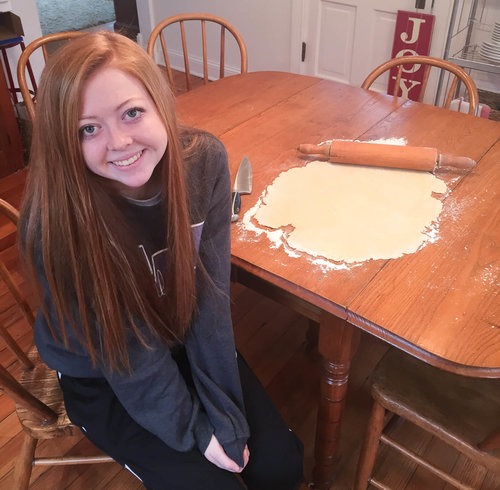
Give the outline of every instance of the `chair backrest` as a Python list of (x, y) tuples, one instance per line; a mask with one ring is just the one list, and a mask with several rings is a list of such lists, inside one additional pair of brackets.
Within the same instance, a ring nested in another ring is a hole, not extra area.
[(35, 117), (35, 109), (36, 93), (32, 93), (29, 88), (26, 77), (27, 64), (30, 57), (37, 49), (41, 48), (42, 50), (44, 61), (47, 61), (49, 54), (47, 47), (49, 44), (57, 42), (62, 42), (82, 35), (85, 32), (75, 31), (67, 31), (47, 35), (35, 40), (28, 45), (22, 53), (18, 61), (17, 72), (18, 81), (22, 96), (26, 106), (27, 112), (32, 123)]
[[(48, 423), (57, 421), (57, 414), (50, 408), (26, 390), (9, 372), (4, 366), (0, 365), (0, 384), (7, 395), (20, 405), (36, 414), (44, 421)], [(4, 263), (0, 259), (0, 276), (20, 307), (23, 314), (30, 325), (33, 326), (34, 322), (34, 317), (30, 308), (8, 270)], [(34, 364), (10, 334), (6, 327), (0, 323), (0, 336), (13, 354), (27, 369), (34, 369)], [(7, 202), (0, 198), (0, 212), (13, 222), (17, 226), (19, 217), (19, 213), (17, 209)]]
[(174, 79), (167, 50), (165, 39), (165, 29), (174, 24), (179, 24), (184, 62), (184, 69), (186, 85), (186, 90), (191, 90), (191, 76), (188, 51), (186, 38), (185, 23), (189, 21), (199, 21), (201, 25), (203, 65), (203, 82), (208, 84), (207, 32), (206, 34), (206, 22), (217, 24), (220, 26), (219, 71), (219, 78), (223, 78), (225, 74), (225, 61), (226, 43), (225, 34), (227, 30), (231, 33), (239, 47), (240, 53), (240, 69), (241, 73), (247, 73), (247, 53), (246, 46), (241, 36), (235, 28), (228, 22), (224, 19), (214, 15), (206, 14), (194, 13), (177, 15), (167, 18), (162, 21), (155, 27), (150, 36), (147, 49), (148, 52), (154, 59), (155, 55), (155, 46), (158, 39), (160, 39), (161, 47), (169, 81), (173, 90), (175, 89), (174, 84)]
[(444, 108), (449, 108), (455, 93), (459, 79), (464, 84), (468, 93), (469, 101), (469, 114), (475, 115), (478, 99), (478, 94), (476, 86), (471, 77), (462, 68), (455, 64), (446, 60), (427, 56), (406, 56), (394, 58), (387, 61), (376, 68), (366, 77), (361, 87), (365, 89), (369, 89), (374, 81), (382, 74), (394, 67), (398, 67), (396, 79), (392, 96), (398, 96), (400, 91), (400, 82), (403, 75), (404, 66), (419, 64), (425, 65), (425, 70), (418, 102), (422, 102), (428, 82), (431, 67), (437, 67), (450, 73), (452, 77), (447, 93), (444, 104)]

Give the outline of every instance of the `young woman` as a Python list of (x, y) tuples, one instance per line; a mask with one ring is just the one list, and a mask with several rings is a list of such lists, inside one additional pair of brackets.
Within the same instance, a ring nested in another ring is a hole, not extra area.
[(250, 490), (290, 490), (299, 487), (302, 475), (302, 444), (283, 422), (259, 382), (235, 350), (230, 313), (229, 290), (230, 254), (230, 185), (226, 151), (216, 138), (200, 131), (177, 128), (173, 96), (159, 68), (137, 44), (118, 34), (104, 32), (89, 34), (70, 41), (49, 59), (39, 86), (29, 174), (21, 216), (21, 251), (37, 282), (42, 304), (35, 326), (35, 342), (44, 361), (58, 372), (68, 414), (92, 442), (139, 477), (148, 489), (220, 490), (244, 488), (241, 479)]

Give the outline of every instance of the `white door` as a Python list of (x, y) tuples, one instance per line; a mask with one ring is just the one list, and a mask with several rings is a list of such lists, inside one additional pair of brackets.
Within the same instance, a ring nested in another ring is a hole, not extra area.
[[(408, 10), (423, 13), (432, 13), (436, 16), (435, 20), (430, 55), (443, 58), (444, 49), (453, 0), (426, 1), (426, 8), (416, 11), (415, 0), (293, 0), (292, 17), (292, 28), (291, 67), (292, 71), (332, 80), (356, 86), (360, 86), (370, 71), (378, 65), (391, 58), (397, 10)], [(385, 92), (387, 87), (387, 74), (376, 81), (372, 88)], [(302, 62), (302, 44), (305, 43), (305, 56)], [(432, 2), (435, 8), (431, 12)]]

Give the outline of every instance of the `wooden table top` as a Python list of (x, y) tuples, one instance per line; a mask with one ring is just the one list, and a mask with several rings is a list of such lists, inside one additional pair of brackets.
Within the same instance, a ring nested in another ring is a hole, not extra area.
[(227, 148), (233, 180), (242, 157), (247, 155), (252, 163), (254, 178), (252, 195), (243, 196), (240, 216), (253, 207), (269, 184), (283, 171), (307, 163), (295, 150), (300, 143), (317, 143), (330, 139), (350, 139), (371, 140), (381, 138), (405, 137), (409, 145), (437, 147), (440, 152), (471, 157), (479, 163), (469, 175), (442, 174), (448, 186), (439, 220), (438, 239), (427, 244), (415, 253), (389, 260), (371, 260), (337, 269), (325, 268), (306, 253), (288, 254), (283, 247), (275, 248), (266, 236), (247, 231), (241, 221), (232, 226), (232, 260), (235, 265), (324, 311), (348, 320), (353, 324), (430, 363), (445, 369), (473, 376), (500, 377), (499, 225), (500, 155), (500, 124), (495, 122), (311, 77), (279, 72), (256, 72), (223, 79), (177, 97), (177, 108), (180, 122), (210, 131), (221, 139)]

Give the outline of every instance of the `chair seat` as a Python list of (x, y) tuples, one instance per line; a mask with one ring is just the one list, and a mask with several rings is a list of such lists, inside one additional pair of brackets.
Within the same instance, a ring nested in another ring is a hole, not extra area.
[(500, 472), (500, 448), (487, 452), (479, 450), (477, 446), (490, 434), (500, 427), (500, 380), (471, 378), (458, 375), (435, 368), (396, 349), (391, 349), (379, 364), (373, 374), (372, 396), (388, 410), (403, 417), (440, 438), (460, 451), (476, 462), (495, 472)]
[(33, 438), (40, 439), (50, 439), (63, 436), (69, 436), (78, 433), (78, 429), (71, 423), (66, 413), (62, 393), (58, 380), (57, 372), (47, 367), (41, 359), (35, 346), (33, 346), (28, 354), (28, 358), (32, 361), (35, 367), (30, 370), (24, 370), (20, 379), (20, 384), (33, 395), (44, 403), (58, 414), (58, 418), (56, 422), (52, 424), (44, 424), (40, 418), (31, 411), (18, 404), (16, 408), (19, 419), (23, 427)]

